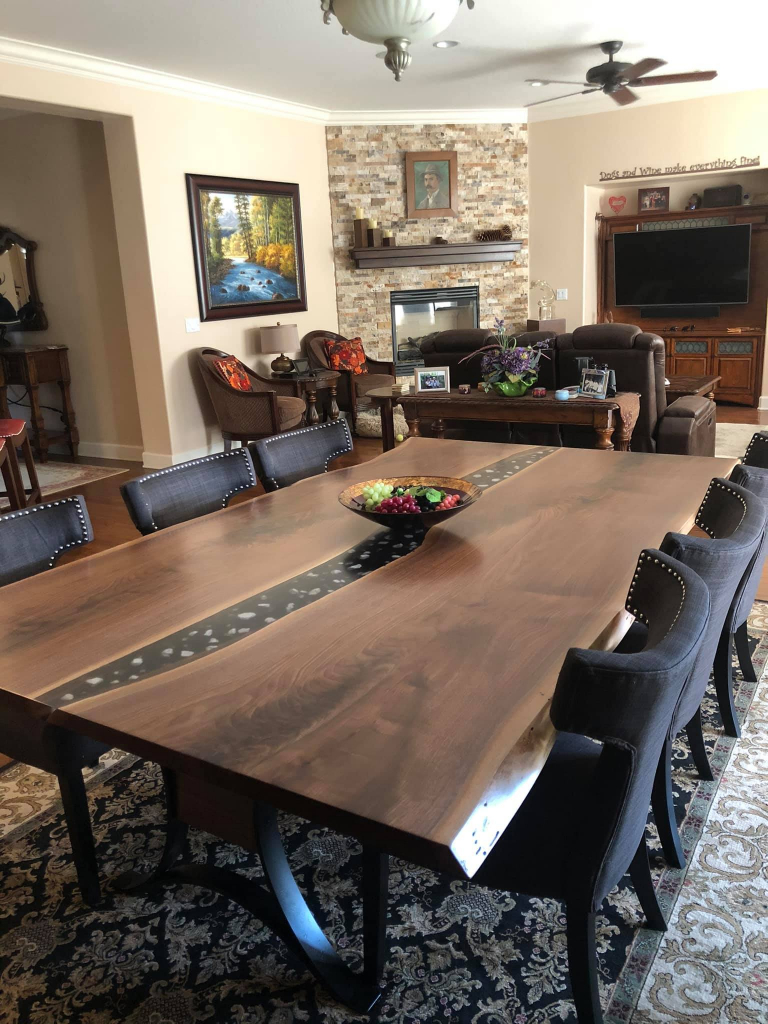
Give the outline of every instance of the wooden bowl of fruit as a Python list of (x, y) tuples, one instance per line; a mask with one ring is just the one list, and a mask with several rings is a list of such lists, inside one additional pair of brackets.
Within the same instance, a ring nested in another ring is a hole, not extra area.
[(428, 527), (452, 517), (475, 502), (483, 493), (476, 485), (459, 478), (425, 476), (386, 478), (366, 481), (349, 486), (339, 496), (340, 503), (346, 508), (381, 525), (400, 528), (421, 524)]

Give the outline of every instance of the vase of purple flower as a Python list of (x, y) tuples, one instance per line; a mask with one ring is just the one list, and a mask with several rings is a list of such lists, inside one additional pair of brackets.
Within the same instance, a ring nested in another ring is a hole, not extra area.
[(537, 342), (532, 345), (521, 345), (516, 337), (507, 333), (504, 320), (496, 318), (494, 324), (496, 339), (494, 343), (483, 347), (460, 361), (463, 362), (482, 354), (481, 371), (483, 378), (482, 386), (487, 391), (493, 390), (508, 397), (518, 397), (523, 395), (535, 385), (538, 378), (538, 369), (541, 357), (549, 358), (543, 350), (548, 346), (548, 342)]

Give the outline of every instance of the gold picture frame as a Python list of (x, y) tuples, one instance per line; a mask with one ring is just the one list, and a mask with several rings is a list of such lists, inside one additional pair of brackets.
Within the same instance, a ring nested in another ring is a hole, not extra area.
[(407, 219), (458, 217), (458, 205), (458, 155), (456, 151), (427, 151), (406, 154), (405, 170), (406, 174)]

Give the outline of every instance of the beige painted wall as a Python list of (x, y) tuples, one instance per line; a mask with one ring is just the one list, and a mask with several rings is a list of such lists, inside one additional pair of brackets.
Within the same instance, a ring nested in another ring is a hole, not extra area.
[[(125, 309), (103, 129), (99, 122), (33, 114), (0, 122), (0, 144), (6, 156), (0, 164), (0, 223), (39, 243), (35, 259), (38, 286), (50, 325), (46, 332), (17, 332), (10, 337), (33, 344), (68, 344), (73, 397), (84, 455), (134, 459), (142, 457), (142, 439)], [(58, 409), (62, 399), (55, 384), (41, 387), (41, 401)], [(60, 431), (62, 421), (52, 412), (44, 412), (45, 424)], [(29, 411), (15, 405), (12, 411), (29, 419)], [(11, 391), (20, 395), (21, 387)]]
[[(337, 320), (324, 127), (145, 89), (9, 64), (3, 66), (3, 94), (13, 101), (28, 102), (105, 121), (105, 133), (113, 190), (117, 233), (147, 465), (166, 465), (220, 446), (220, 438), (190, 354), (197, 346), (224, 348), (254, 363), (269, 362), (257, 354), (259, 326), (278, 321), (297, 323), (300, 335), (319, 327), (337, 330)], [(308, 312), (280, 317), (241, 318), (201, 325), (200, 333), (186, 334), (184, 320), (198, 315), (198, 308), (184, 174), (189, 172), (295, 182), (300, 184), (307, 284)]]
[[(639, 104), (609, 112), (529, 124), (530, 279), (546, 279), (554, 288), (568, 288), (569, 300), (557, 302), (556, 315), (566, 317), (569, 329), (591, 321), (595, 310), (594, 271), (596, 256), (594, 217), (600, 206), (600, 172), (643, 166), (663, 167), (699, 163), (720, 158), (761, 157), (763, 166), (768, 165), (768, 89), (653, 105)], [(682, 190), (689, 194), (722, 177), (711, 173), (676, 179), (674, 203)], [(661, 179), (626, 179), (615, 183), (610, 194), (636, 195), (636, 188)], [(723, 172), (724, 181), (734, 178), (733, 172)]]

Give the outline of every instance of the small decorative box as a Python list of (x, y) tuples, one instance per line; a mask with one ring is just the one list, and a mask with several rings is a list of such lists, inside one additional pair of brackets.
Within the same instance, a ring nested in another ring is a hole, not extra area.
[(471, 393), (471, 385), (467, 384), (459, 384), (458, 389), (459, 393), (463, 395), (467, 395)]
[(546, 388), (540, 387), (535, 387), (532, 392), (533, 396), (541, 398), (542, 397), (546, 397)]
[(555, 393), (555, 398), (558, 400), (565, 401), (569, 400), (570, 396), (570, 392), (566, 389), (558, 389)]

